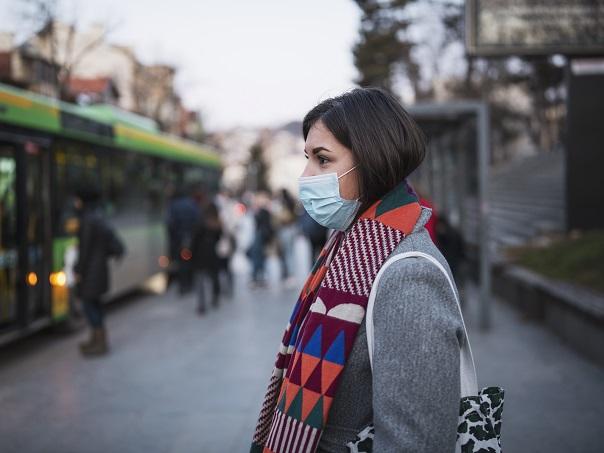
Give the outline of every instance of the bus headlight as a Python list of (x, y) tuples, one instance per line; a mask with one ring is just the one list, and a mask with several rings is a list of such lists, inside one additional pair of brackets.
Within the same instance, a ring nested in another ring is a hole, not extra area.
[(36, 273), (34, 272), (29, 272), (27, 276), (27, 282), (30, 286), (34, 286), (37, 285), (38, 281), (38, 278)]
[(52, 286), (62, 287), (66, 286), (66, 276), (65, 272), (61, 271), (57, 272), (51, 273), (49, 279)]

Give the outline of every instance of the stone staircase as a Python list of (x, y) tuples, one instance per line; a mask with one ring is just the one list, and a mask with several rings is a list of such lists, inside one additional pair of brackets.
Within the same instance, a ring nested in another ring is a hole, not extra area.
[[(541, 235), (565, 231), (564, 154), (561, 150), (556, 152), (544, 153), (514, 161), (492, 170), (489, 181), (490, 241), (493, 252), (497, 255), (502, 248), (525, 244)], [(463, 229), (465, 239), (470, 243), (478, 241), (478, 218), (477, 203), (475, 199), (467, 199), (465, 207), (466, 220)]]

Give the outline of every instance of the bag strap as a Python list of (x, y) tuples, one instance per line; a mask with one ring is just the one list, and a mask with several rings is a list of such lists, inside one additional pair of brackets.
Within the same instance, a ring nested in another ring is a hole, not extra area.
[(402, 259), (412, 257), (420, 257), (426, 259), (438, 267), (445, 276), (449, 284), (454, 295), (461, 319), (465, 337), (465, 341), (460, 348), (460, 373), (461, 397), (468, 396), (477, 395), (478, 391), (477, 380), (474, 361), (464, 320), (459, 300), (453, 283), (448, 273), (439, 261), (431, 255), (417, 251), (398, 254), (388, 259), (380, 269), (373, 283), (368, 302), (366, 313), (366, 328), (370, 365), (373, 372), (374, 323), (373, 325), (373, 309), (379, 281), (383, 273), (391, 264)]

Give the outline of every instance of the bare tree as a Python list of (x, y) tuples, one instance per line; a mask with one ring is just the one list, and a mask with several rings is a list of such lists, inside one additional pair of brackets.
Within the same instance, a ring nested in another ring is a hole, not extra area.
[[(116, 27), (105, 24), (102, 28), (103, 32), (80, 48), (76, 48), (76, 39), (79, 28), (77, 21), (77, 14), (73, 14), (73, 19), (61, 25), (60, 0), (20, 0), (22, 8), (21, 14), (25, 24), (30, 24), (30, 34), (25, 41), (25, 45), (36, 46), (38, 51), (54, 65), (59, 69), (54, 75), (54, 83), (60, 98), (65, 100), (68, 96), (68, 87), (69, 81), (75, 69), (84, 57), (106, 41), (107, 37)], [(66, 37), (61, 31), (62, 26), (66, 32)]]
[[(437, 96), (437, 83), (443, 85), (448, 96), (454, 98), (476, 98), (485, 100), (491, 105), (494, 134), (494, 139), (503, 145), (510, 143), (520, 135), (528, 133), (534, 143), (542, 149), (552, 149), (560, 143), (560, 133), (564, 112), (563, 70), (548, 57), (524, 58), (475, 58), (465, 53), (445, 65), (447, 53), (453, 46), (462, 47), (464, 42), (465, 24), (464, 3), (460, 0), (354, 0), (363, 13), (359, 29), (359, 40), (353, 49), (354, 61), (360, 75), (356, 82), (362, 85), (377, 85), (393, 90), (393, 79), (396, 74), (409, 82), (416, 100), (430, 100)], [(510, 104), (509, 99), (501, 99), (501, 93), (512, 89), (523, 93), (530, 98), (532, 111), (528, 112)], [(429, 24), (439, 23), (438, 29), (432, 29)], [(460, 76), (453, 76), (451, 69), (456, 69)]]

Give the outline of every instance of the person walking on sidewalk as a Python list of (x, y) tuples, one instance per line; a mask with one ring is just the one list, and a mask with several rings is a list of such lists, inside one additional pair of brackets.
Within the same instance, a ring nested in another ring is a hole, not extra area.
[(78, 249), (78, 260), (74, 267), (74, 271), (76, 279), (76, 294), (81, 299), (84, 312), (91, 331), (90, 339), (80, 344), (80, 352), (87, 356), (104, 354), (108, 352), (108, 343), (101, 298), (109, 289), (109, 278), (108, 261), (110, 257), (121, 258), (125, 251), (124, 245), (111, 227), (106, 221), (99, 206), (100, 191), (88, 182), (76, 191), (75, 206), (79, 214)]
[(274, 204), (275, 208), (274, 213), (277, 226), (277, 247), (281, 264), (281, 276), (285, 287), (290, 287), (295, 283), (294, 254), (294, 243), (297, 232), (296, 219), (296, 204), (294, 199), (287, 190), (288, 189), (282, 188), (275, 197)]
[(219, 303), (220, 286), (219, 279), (219, 258), (217, 252), (217, 245), (222, 233), (222, 226), (217, 207), (214, 202), (210, 202), (201, 210), (201, 214), (197, 225), (193, 231), (192, 248), (192, 259), (195, 270), (197, 284), (198, 298), (198, 303), (197, 310), (200, 315), (204, 314), (207, 308), (206, 297), (206, 281), (209, 279), (212, 285), (212, 306), (217, 307)]
[[(444, 273), (428, 259), (408, 258), (386, 262), (390, 258), (409, 251), (428, 253), (451, 275), (446, 261), (432, 242), (425, 226), (431, 215), (430, 209), (422, 206), (406, 179), (421, 163), (425, 154), (425, 140), (418, 126), (393, 96), (377, 88), (360, 88), (322, 102), (311, 110), (302, 121), (307, 165), (299, 180), (300, 198), (308, 214), (324, 227), (334, 230), (320, 254), (302, 290), (279, 346), (277, 357), (254, 436), (251, 451), (276, 453), (372, 451), (377, 452), (447, 452), (455, 450), (460, 404), (460, 349), (466, 340), (455, 296)], [(371, 367), (364, 316), (371, 295), (373, 302), (373, 361)], [(381, 268), (380, 280), (374, 284)]]
[(187, 293), (192, 289), (193, 283), (193, 275), (194, 271), (191, 261), (191, 246), (193, 231), (200, 215), (199, 206), (193, 198), (191, 192), (192, 187), (177, 187), (168, 206), (166, 221), (169, 241), (170, 257), (171, 263), (175, 263), (175, 269), (179, 292), (182, 295)]
[(221, 293), (229, 297), (233, 296), (234, 290), (234, 276), (231, 267), (231, 262), (237, 247), (236, 233), (237, 225), (239, 220), (235, 213), (236, 202), (227, 191), (223, 190), (217, 194), (214, 200), (219, 214), (219, 219), (222, 225), (221, 235), (216, 246), (216, 251), (218, 258), (218, 268), (219, 282), (221, 275), (224, 275), (224, 286), (221, 282)]
[(266, 279), (266, 271), (265, 273), (267, 248), (273, 239), (274, 233), (271, 214), (268, 209), (269, 199), (265, 192), (260, 192), (254, 195), (254, 212), (255, 228), (253, 241), (247, 253), (252, 263), (252, 279), (251, 284), (252, 288), (263, 287), (267, 286)]
[(318, 257), (326, 241), (328, 232), (326, 228), (314, 220), (305, 210), (299, 217), (298, 224), (300, 230), (308, 240), (311, 248), (311, 253), (312, 261), (315, 261)]

